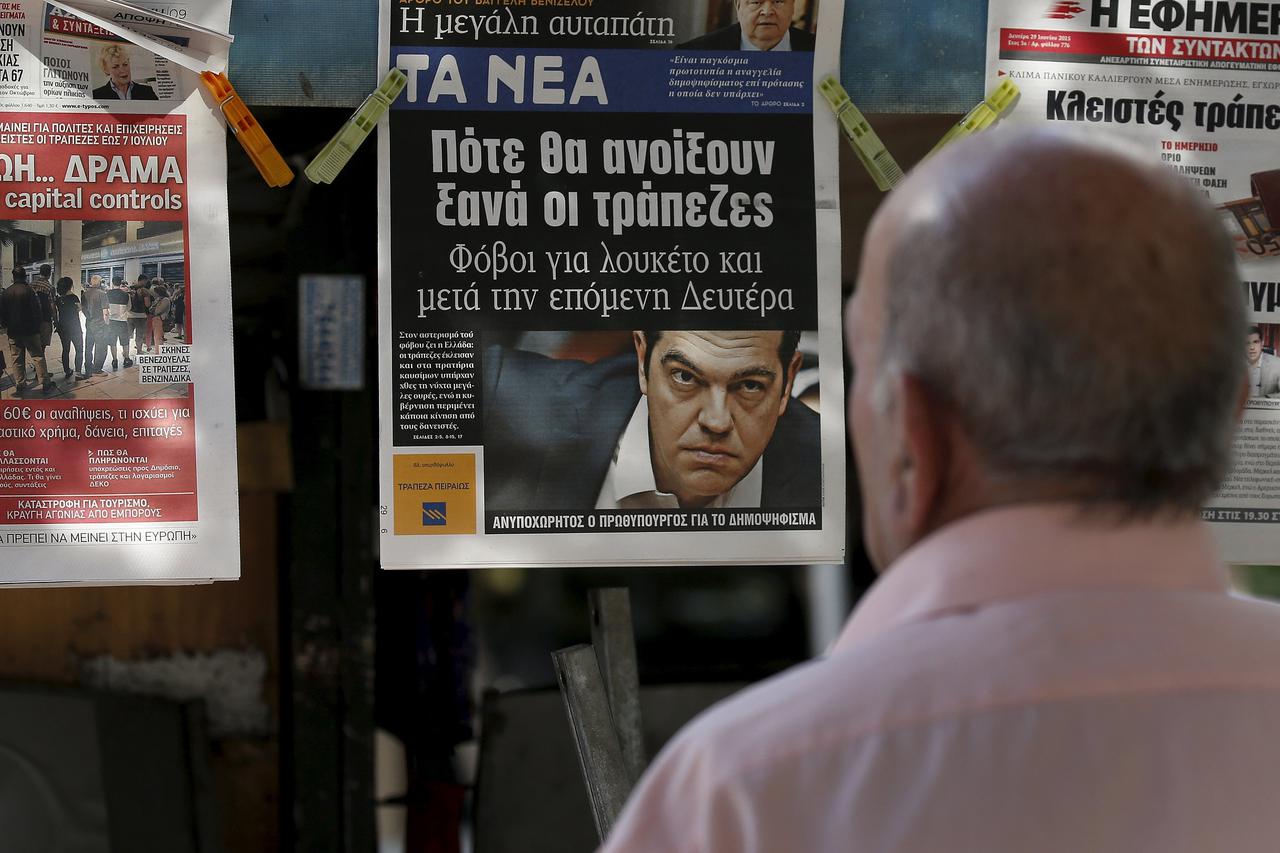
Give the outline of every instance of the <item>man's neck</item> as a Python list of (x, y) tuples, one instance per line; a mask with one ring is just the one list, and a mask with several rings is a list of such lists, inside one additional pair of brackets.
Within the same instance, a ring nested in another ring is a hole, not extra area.
[(744, 27), (741, 33), (740, 47), (744, 50), (753, 50), (765, 52), (773, 50), (781, 50), (786, 51), (790, 50), (790, 27), (783, 29), (782, 37), (766, 45), (748, 36)]

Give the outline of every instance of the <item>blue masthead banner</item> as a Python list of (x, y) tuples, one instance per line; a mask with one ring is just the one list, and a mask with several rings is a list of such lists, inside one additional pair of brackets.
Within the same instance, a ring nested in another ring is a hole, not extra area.
[(578, 49), (534, 50), (499, 48), (409, 46), (392, 48), (392, 65), (405, 72), (410, 82), (394, 107), (404, 109), (519, 111), (526, 112), (561, 111), (647, 113), (660, 112), (699, 113), (808, 113), (811, 109), (812, 54), (697, 50)]

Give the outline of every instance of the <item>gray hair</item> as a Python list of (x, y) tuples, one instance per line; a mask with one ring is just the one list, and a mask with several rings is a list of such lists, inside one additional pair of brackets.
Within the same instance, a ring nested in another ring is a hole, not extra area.
[(882, 365), (914, 376), (949, 403), (994, 476), (1078, 483), (1085, 499), (1119, 503), (1136, 512), (1199, 508), (1217, 488), (1228, 470), (1244, 376), (1245, 313), (1231, 243), (1214, 212), (1186, 180), (1165, 169), (1064, 135), (995, 132), (926, 162), (906, 192), (897, 243), (889, 252), (887, 314)]

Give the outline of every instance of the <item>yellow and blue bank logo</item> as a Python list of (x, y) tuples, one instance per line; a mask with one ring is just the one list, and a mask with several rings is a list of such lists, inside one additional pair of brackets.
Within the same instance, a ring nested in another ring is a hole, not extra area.
[(470, 535), (477, 533), (478, 497), (477, 459), (475, 453), (433, 454), (402, 453), (393, 455), (394, 522), (393, 528), (396, 535)]

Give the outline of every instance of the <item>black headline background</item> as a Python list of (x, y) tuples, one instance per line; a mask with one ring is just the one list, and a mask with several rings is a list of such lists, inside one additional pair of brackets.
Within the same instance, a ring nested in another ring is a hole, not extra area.
[[(804, 115), (539, 114), (422, 112), (394, 113), (390, 140), (394, 179), (392, 185), (392, 329), (441, 330), (633, 329), (651, 325), (673, 329), (814, 328), (817, 317), (815, 225), (811, 117)], [(726, 184), (731, 192), (772, 194), (773, 223), (767, 227), (629, 227), (620, 236), (597, 224), (594, 191), (640, 193), (646, 179), (655, 191), (703, 192), (712, 197), (711, 184)], [(601, 144), (605, 139), (670, 140), (674, 129), (705, 132), (705, 140), (770, 140), (775, 142), (771, 175), (605, 174)], [(518, 174), (433, 174), (429, 137), (433, 128), (474, 129), (476, 137), (520, 138), (524, 143), (525, 170)], [(435, 221), (440, 182), (455, 182), (457, 190), (508, 190), (514, 177), (529, 196), (527, 226), (441, 226)], [(671, 311), (594, 312), (550, 310), (549, 295), (553, 288), (587, 288), (594, 281), (600, 287), (657, 288), (667, 289)], [(794, 310), (684, 311), (680, 307), (690, 280), (697, 288), (790, 289)], [(711, 262), (706, 273), (629, 274), (601, 273), (604, 242), (612, 251), (704, 251)], [(474, 251), (498, 241), (505, 243), (507, 252), (533, 251), (537, 272), (499, 276), (454, 270), (449, 256), (459, 242)], [(587, 173), (574, 175), (542, 173), (538, 139), (546, 130), (586, 141)], [(419, 316), (419, 289), (468, 290), (473, 280), (479, 293), (480, 311), (452, 308)], [(543, 194), (553, 190), (580, 194), (579, 227), (553, 227), (543, 223)], [(506, 287), (537, 289), (537, 304), (530, 310), (494, 311), (490, 293)], [(545, 251), (587, 252), (591, 272), (563, 272), (554, 281)], [(720, 253), (760, 252), (760, 273), (721, 272)]]
[[(535, 114), (406, 111), (393, 113), (390, 142), (394, 178), (391, 188), (393, 233), (391, 247), (393, 349), (409, 334), (448, 331), (692, 329), (811, 329), (817, 326), (816, 249), (811, 118), (806, 115)], [(730, 193), (770, 193), (773, 221), (768, 227), (630, 227), (619, 235), (598, 224), (594, 192), (642, 192), (642, 181), (650, 181), (652, 191), (703, 192), (712, 198), (711, 184), (727, 184)], [(772, 169), (768, 175), (610, 174), (604, 172), (602, 142), (607, 139), (671, 141), (674, 128), (705, 133), (704, 139), (773, 141)], [(473, 128), (476, 138), (520, 138), (524, 143), (522, 173), (438, 174), (432, 170), (431, 130)], [(455, 193), (469, 190), (508, 191), (514, 178), (529, 197), (526, 226), (447, 226), (437, 223), (438, 182), (454, 182)], [(551, 310), (551, 290), (588, 289), (665, 290), (670, 311)], [(704, 252), (709, 264), (706, 273), (603, 273), (604, 243), (612, 254), (666, 251)], [(789, 291), (790, 310), (683, 310), (690, 281), (698, 293)], [(535, 272), (494, 275), (473, 270), (458, 272), (450, 261), (459, 242), (474, 254), (501, 241), (507, 253), (532, 252)], [(539, 139), (548, 130), (585, 142), (587, 168), (583, 174), (544, 174)], [(393, 355), (397, 447), (434, 443), (408, 423), (400, 395), (426, 391), (421, 381), (406, 380), (403, 360)], [(542, 218), (544, 193), (578, 191), (580, 201), (578, 226), (551, 227)], [(535, 291), (536, 304), (529, 310), (493, 310), (493, 292), (505, 288)], [(554, 280), (547, 252), (587, 253), (589, 272), (565, 271), (563, 261)], [(467, 419), (458, 432), (437, 436), (455, 443), (479, 443), (481, 422)], [(758, 272), (723, 272), (721, 253), (729, 253), (736, 266), (746, 253), (758, 253)], [(420, 314), (420, 290), (449, 294), (449, 307)], [(481, 405), (481, 354), (477, 347), (472, 400)], [(458, 306), (458, 294), (470, 291), (479, 302), (477, 311)]]

